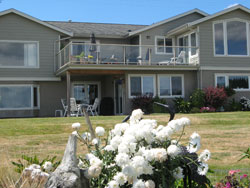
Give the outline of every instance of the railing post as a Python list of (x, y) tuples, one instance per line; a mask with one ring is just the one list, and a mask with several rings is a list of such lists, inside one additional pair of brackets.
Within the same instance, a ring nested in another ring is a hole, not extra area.
[(124, 66), (126, 63), (126, 46), (123, 46), (123, 56)]
[(67, 48), (64, 48), (64, 64), (66, 64), (66, 50), (65, 49)]
[(67, 117), (70, 117), (70, 110), (71, 112), (70, 105), (70, 99), (71, 95), (70, 97), (71, 85), (71, 77), (70, 79), (71, 76), (69, 71), (66, 72), (67, 87)]
[[(173, 50), (173, 56), (174, 60), (176, 60), (176, 51), (178, 51), (178, 46), (176, 49), (176, 46)], [(174, 61), (174, 62), (175, 62), (176, 61)]]
[(153, 49), (149, 48), (149, 65), (151, 65), (152, 57), (152, 50)]
[(71, 62), (71, 52), (72, 44), (70, 42), (69, 48), (69, 52), (68, 59), (69, 57), (68, 62)]

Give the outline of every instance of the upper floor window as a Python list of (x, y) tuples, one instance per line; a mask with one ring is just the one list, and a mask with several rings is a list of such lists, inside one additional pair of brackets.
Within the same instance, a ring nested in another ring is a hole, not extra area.
[(39, 65), (39, 60), (38, 62), (39, 57), (38, 48), (38, 42), (22, 41), (0, 41), (0, 67), (15, 68), (23, 67), (28, 68), (37, 68)]
[(230, 55), (235, 56), (233, 55), (240, 56), (245, 56), (249, 55), (248, 50), (248, 36), (249, 26), (248, 22), (235, 20), (230, 20), (221, 22), (214, 24), (214, 51), (215, 55)]
[(172, 54), (173, 52), (173, 47), (172, 49), (173, 43), (173, 39), (171, 38), (167, 38), (163, 36), (156, 36), (155, 39), (156, 53), (159, 54)]

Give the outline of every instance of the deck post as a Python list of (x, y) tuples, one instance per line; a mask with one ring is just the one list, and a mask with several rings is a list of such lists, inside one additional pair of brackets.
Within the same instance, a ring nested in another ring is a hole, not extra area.
[(123, 46), (123, 59), (125, 65), (126, 63), (126, 46)]
[(70, 73), (68, 70), (66, 73), (67, 87), (67, 107), (68, 105), (67, 112), (67, 117), (70, 117), (70, 95), (71, 87), (70, 83), (71, 85), (70, 77)]

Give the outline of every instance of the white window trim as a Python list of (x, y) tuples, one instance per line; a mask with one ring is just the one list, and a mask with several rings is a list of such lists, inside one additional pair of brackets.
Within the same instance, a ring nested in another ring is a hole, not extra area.
[(248, 89), (233, 89), (236, 91), (250, 91), (250, 74), (238, 73), (233, 73), (223, 74), (219, 73), (218, 75), (216, 72), (215, 77), (215, 87), (217, 87), (217, 77), (225, 77), (225, 83), (226, 85), (224, 86), (228, 87), (229, 85), (229, 76), (247, 76), (248, 78)]
[[(180, 97), (184, 98), (185, 94), (184, 93), (184, 75), (182, 74), (158, 74), (157, 77), (158, 83), (157, 87), (158, 85), (158, 94), (159, 98), (171, 98)], [(167, 96), (161, 96), (160, 93), (160, 77), (163, 76), (170, 77), (170, 91), (171, 95)], [(181, 77), (182, 83), (182, 95), (172, 95), (172, 77)]]
[(129, 74), (128, 77), (128, 92), (129, 92), (128, 94), (130, 99), (137, 97), (135, 96), (131, 96), (131, 90), (130, 83), (131, 77), (141, 77), (141, 91), (142, 93), (143, 85), (143, 81), (142, 77), (148, 76), (152, 76), (153, 78), (153, 87), (154, 87), (153, 89), (154, 93), (152, 97), (155, 97), (156, 95), (156, 75), (154, 74)]
[(18, 68), (32, 69), (36, 69), (40, 68), (40, 63), (39, 59), (40, 61), (39, 46), (39, 41), (31, 41), (15, 40), (0, 40), (0, 44), (1, 42), (16, 43), (36, 43), (37, 45), (37, 66), (32, 67), (30, 66), (6, 66), (0, 65), (0, 68), (16, 68), (20, 69)]
[(189, 58), (195, 57), (198, 56), (198, 51), (196, 54), (192, 55), (191, 52), (191, 47), (192, 49), (191, 42), (191, 35), (195, 33), (196, 46), (193, 48), (197, 48), (197, 50), (199, 46), (198, 43), (199, 45), (198, 40), (198, 33), (195, 29), (194, 31), (188, 32), (177, 37), (178, 53), (180, 53), (179, 49), (181, 48), (179, 41), (179, 39), (187, 36), (188, 38), (188, 46), (182, 46), (184, 47), (188, 47), (188, 54)]
[[(172, 38), (168, 38), (164, 36), (155, 36), (155, 54), (160, 55), (172, 55), (174, 50), (173, 46), (174, 44), (174, 39)], [(158, 39), (164, 39), (164, 45), (163, 46), (159, 46), (162, 47), (164, 48), (164, 52), (158, 52), (157, 38)], [(166, 46), (165, 44), (165, 40), (166, 38), (169, 39), (173, 40), (172, 41), (172, 46)], [(172, 53), (166, 53), (166, 47), (172, 47)]]
[[(21, 86), (26, 87), (30, 87), (31, 91), (31, 107), (25, 108), (0, 108), (0, 111), (9, 110), (39, 110), (40, 108), (40, 89), (39, 85), (27, 84), (1, 84), (0, 87), (4, 86), (5, 87), (19, 87)], [(33, 88), (36, 87), (37, 89), (38, 94), (37, 99), (38, 100), (37, 103), (38, 106), (36, 107), (34, 107), (34, 92)]]
[[(232, 19), (227, 19), (218, 21), (214, 21), (212, 25), (213, 37), (213, 51), (214, 57), (249, 57), (250, 53), (249, 52), (250, 48), (249, 42), (250, 44), (250, 30), (249, 26), (250, 22), (246, 20), (238, 18), (230, 18)], [(227, 30), (226, 23), (232, 21), (237, 21), (246, 23), (246, 28), (247, 46), (247, 55), (232, 55), (228, 54), (227, 39)], [(223, 24), (223, 30), (224, 48), (224, 54), (216, 54), (215, 47), (215, 24), (218, 24), (221, 23)]]

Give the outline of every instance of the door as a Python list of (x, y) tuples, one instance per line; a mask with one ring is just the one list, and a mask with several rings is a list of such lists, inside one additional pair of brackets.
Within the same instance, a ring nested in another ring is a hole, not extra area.
[(100, 84), (96, 82), (79, 82), (77, 83), (73, 83), (72, 92), (72, 98), (73, 96), (76, 100), (77, 104), (93, 104), (96, 97), (100, 99)]
[(123, 114), (123, 84), (122, 80), (115, 80), (114, 83), (114, 97), (115, 101), (114, 99), (115, 110), (115, 114)]

